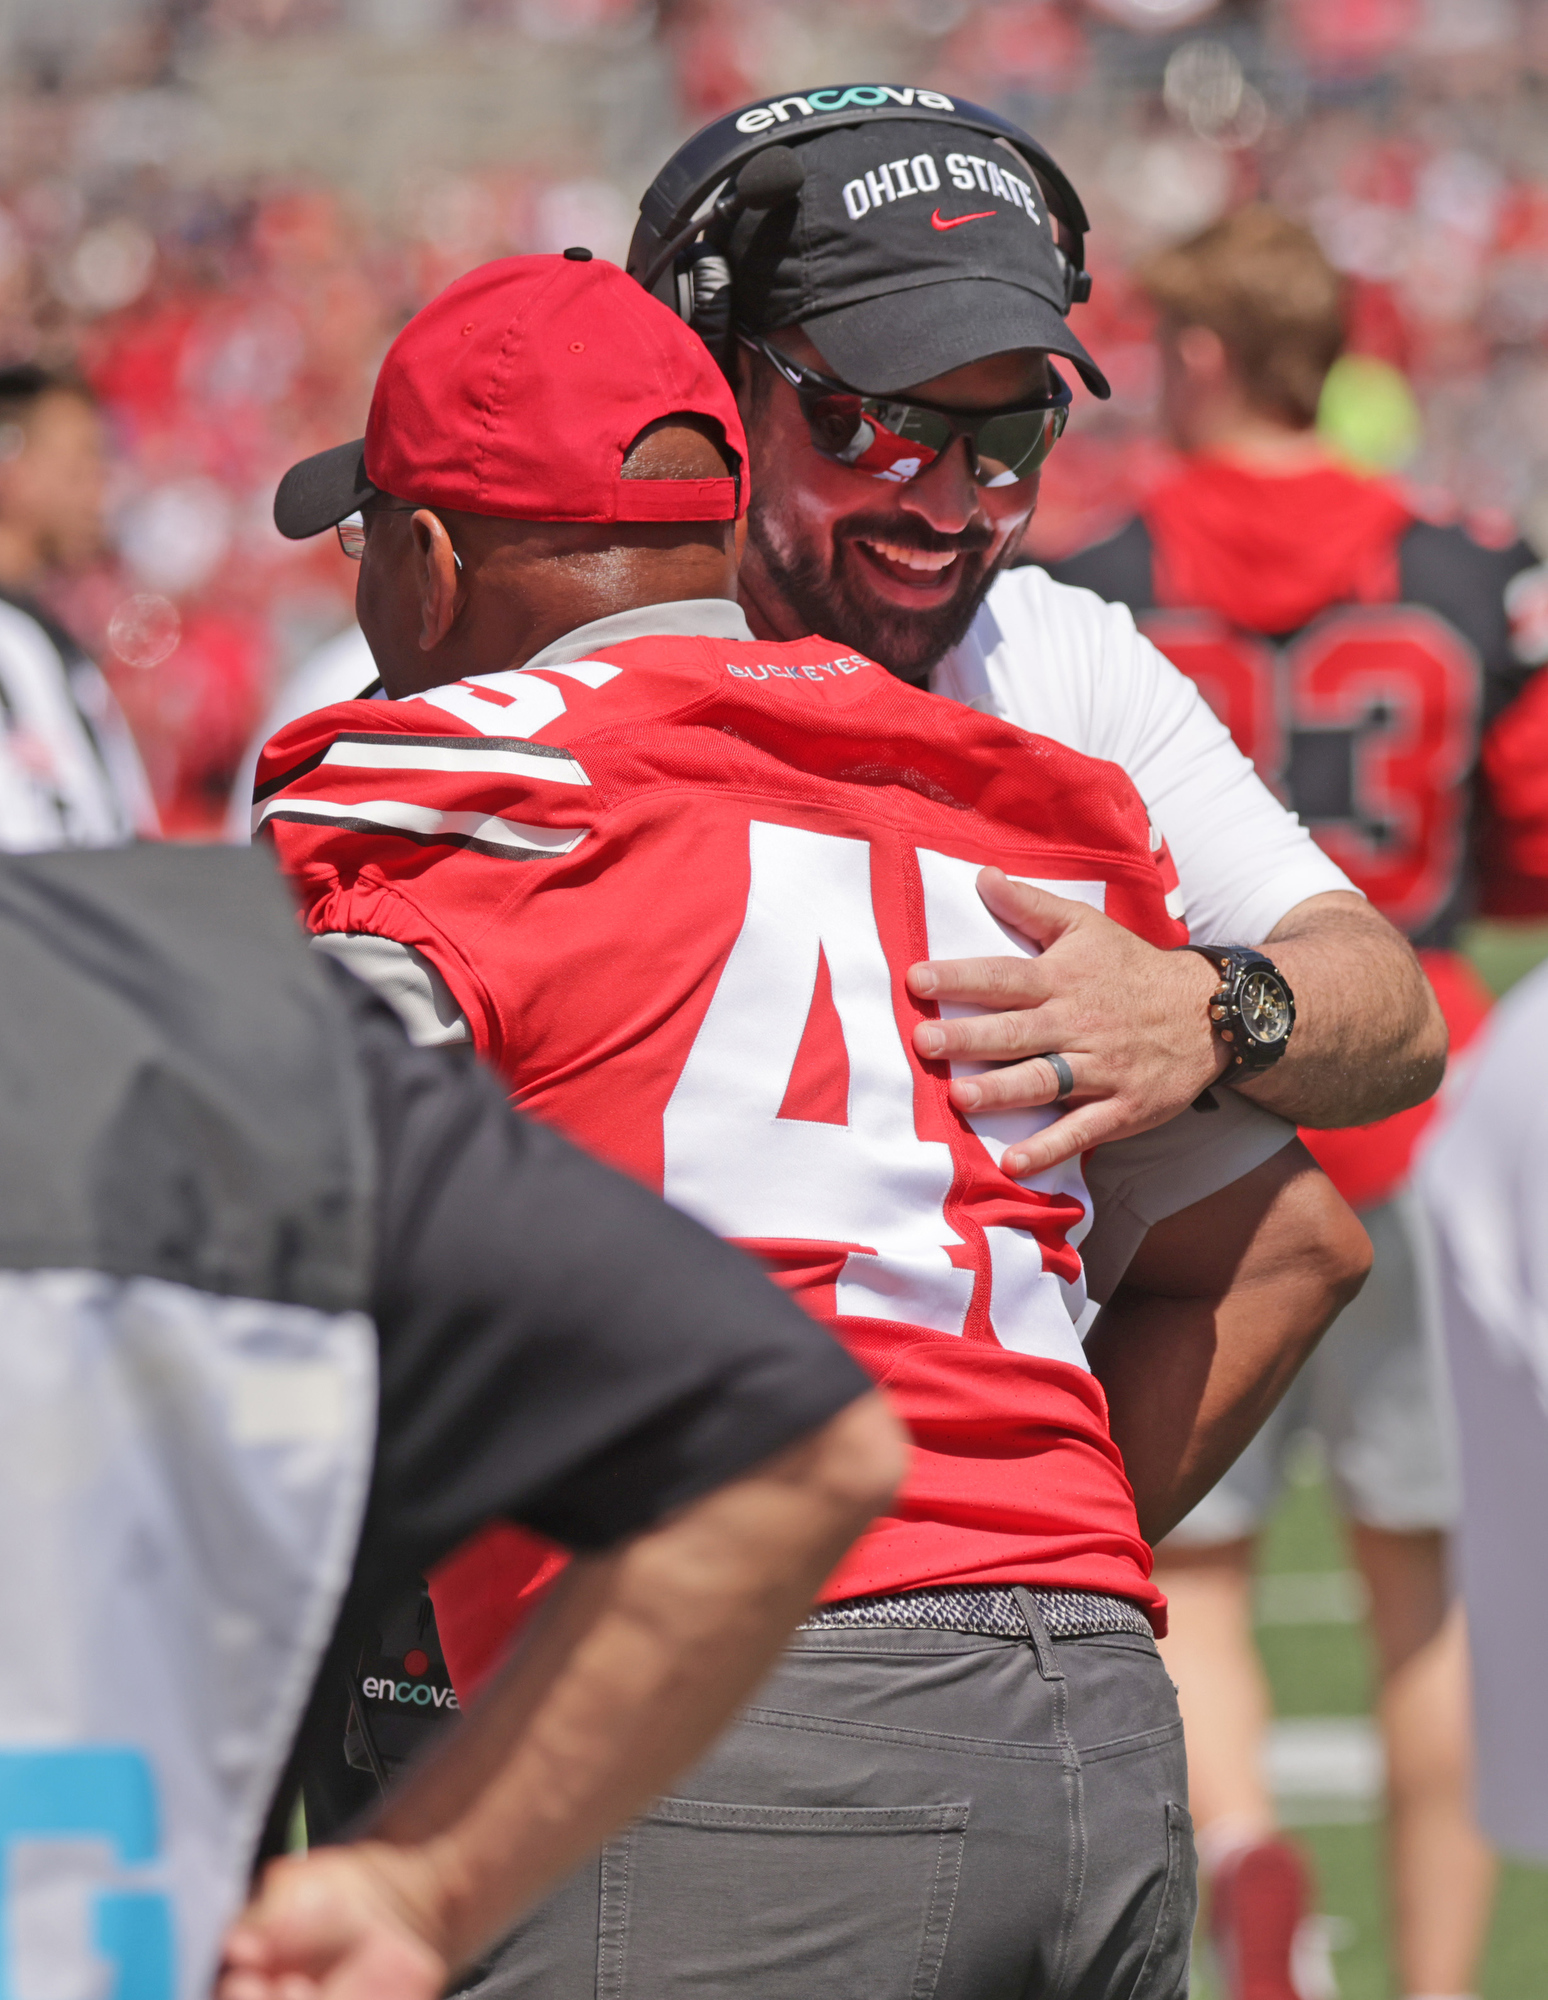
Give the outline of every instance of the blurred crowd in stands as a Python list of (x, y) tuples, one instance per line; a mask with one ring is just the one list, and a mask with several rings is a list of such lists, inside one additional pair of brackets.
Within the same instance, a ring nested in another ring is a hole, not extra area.
[[(1106, 408), (1085, 397), (1047, 472), (1033, 550), (1057, 557), (1123, 517), (1162, 461), (1152, 428), (1157, 368), (1145, 311), (1124, 279), (1136, 256), (1261, 193), (1307, 217), (1350, 284), (1350, 350), (1330, 381), (1323, 422), (1356, 459), (1409, 480), (1430, 512), (1464, 519), (1481, 539), (1508, 537), (1513, 521), (1548, 551), (1548, 30), (1545, 0), (733, 0), (91, 0), (11, 0), (0, 116), (0, 364), (29, 360), (82, 373), (109, 416), (114, 454), (106, 546), (54, 581), (51, 607), (103, 664), (140, 740), (169, 833), (214, 831), (241, 748), (274, 683), (349, 617), (353, 574), (332, 542), (285, 544), (268, 517), (276, 478), (298, 456), (359, 433), (380, 352), (402, 321), (452, 276), (484, 258), (581, 242), (621, 259), (642, 186), (683, 133), (744, 99), (848, 77), (927, 83), (1008, 113), (1049, 145), (1088, 200), (1095, 289), (1078, 327), (1116, 386)], [(568, 119), (517, 95), (503, 129), (486, 87), (498, 64), (577, 99)], [(379, 55), (404, 89), (434, 103), (443, 133), (398, 118), (403, 96), (373, 99), (362, 79)], [(291, 107), (283, 144), (233, 141), (242, 103), (260, 128)], [(484, 82), (478, 144), (455, 108)], [(255, 113), (239, 86), (255, 78), (271, 90)]]

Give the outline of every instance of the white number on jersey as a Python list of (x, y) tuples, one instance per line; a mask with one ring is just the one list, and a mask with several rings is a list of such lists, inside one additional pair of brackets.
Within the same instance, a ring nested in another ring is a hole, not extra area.
[[(750, 826), (750, 889), (745, 919), (664, 1115), (664, 1195), (725, 1238), (848, 1244), (835, 1302), (841, 1316), (891, 1319), (961, 1334), (974, 1289), (962, 1238), (944, 1216), (955, 1168), (949, 1144), (919, 1137), (915, 1117), (915, 1075), (895, 1012), (892, 973), (880, 938), (871, 893), (870, 843), (756, 820)], [(988, 1228), (992, 1270), (990, 1317), (1002, 1346), (1085, 1365), (1071, 1322), (1084, 1299), (1044, 1271), (1037, 1241), (1024, 1229)], [(825, 960), (848, 1063), (847, 1123), (781, 1115)], [(973, 887), (977, 866), (920, 850), (932, 955), (943, 955), (938, 939), (951, 938), (953, 950), (1028, 950), (993, 923)], [(1086, 1201), (1077, 1168), (1060, 1170), (1058, 1189)], [(1049, 884), (1066, 895), (1077, 885)]]

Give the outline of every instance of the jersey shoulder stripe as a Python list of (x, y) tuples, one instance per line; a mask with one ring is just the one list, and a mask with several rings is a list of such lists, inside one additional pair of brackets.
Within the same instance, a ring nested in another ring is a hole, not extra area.
[(344, 832), (403, 837), (420, 845), (453, 845), (500, 859), (537, 859), (569, 854), (585, 837), (586, 828), (573, 832), (521, 823), (501, 815), (446, 811), (401, 800), (375, 799), (354, 803), (313, 798), (295, 802), (272, 801), (257, 813), (259, 829), (273, 821), (335, 827)]
[(521, 776), (585, 785), (591, 781), (563, 746), (531, 743), (522, 739), (461, 735), (430, 735), (342, 730), (326, 745), (292, 767), (256, 785), (254, 797), (257, 804), (322, 764), (368, 769), (429, 770)]

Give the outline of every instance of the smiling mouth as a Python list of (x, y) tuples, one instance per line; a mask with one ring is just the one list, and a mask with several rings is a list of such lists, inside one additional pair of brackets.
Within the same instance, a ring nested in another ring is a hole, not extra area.
[(965, 556), (962, 550), (924, 550), (869, 538), (855, 538), (853, 545), (866, 560), (870, 567), (895, 584), (918, 593), (937, 593), (956, 583)]

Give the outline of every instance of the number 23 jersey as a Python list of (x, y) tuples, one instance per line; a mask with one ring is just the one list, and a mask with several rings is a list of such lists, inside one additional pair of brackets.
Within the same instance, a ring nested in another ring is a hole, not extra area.
[(929, 696), (819, 639), (783, 645), (676, 636), (632, 639), (583, 660), (496, 674), (403, 700), (350, 702), (301, 719), (274, 738), (260, 763), (256, 816), (300, 890), (311, 930), (391, 938), (431, 963), (520, 1105), (753, 1253), (889, 1387), (916, 1439), (913, 1473), (897, 1512), (871, 1531), (828, 1588), (831, 1596), (956, 1581), (1031, 1581), (1121, 1592), (1158, 1608), (1129, 1490), (1074, 1325), (1085, 1304), (1080, 1248), (1091, 1209), (1079, 1161), (1022, 1185), (998, 1171), (1003, 1146), (1048, 1121), (1047, 1111), (964, 1120), (948, 1103), (948, 1069), (914, 1054), (912, 1029), (937, 1011), (908, 994), (903, 975), (917, 959), (1029, 950), (989, 915), (974, 886), (985, 863), (1095, 906), (1161, 948), (1184, 942), (1169, 862), (1130, 783), (1114, 768)]
[(1050, 568), (1050, 575), (1130, 607), (1141, 630), (1198, 688), (1244, 754), (1310, 828), (1321, 847), (1392, 922), (1420, 944), (1444, 945), (1470, 906), (1470, 805), (1482, 730), (1521, 690), (1527, 676), (1519, 612), (1528, 602), (1533, 554), (1525, 544), (1486, 549), (1461, 529), (1419, 521), (1396, 488), (1334, 465), (1274, 478), (1217, 459), (1187, 461), (1116, 537)]
[[(1461, 529), (1419, 521), (1396, 488), (1331, 463), (1289, 476), (1267, 476), (1218, 459), (1195, 458), (1160, 486), (1124, 531), (1050, 571), (1132, 609), (1140, 630), (1194, 683), (1241, 750), (1307, 825), (1325, 854), (1417, 945), (1448, 1024), (1453, 1052), (1462, 1048), (1485, 1016), (1489, 997), (1466, 962), (1444, 948), (1475, 902), (1474, 832), (1521, 818), (1519, 803), (1496, 777), (1475, 809), (1475, 777), (1483, 729), (1523, 688), (1534, 651), (1523, 643), (1544, 577), (1527, 545), (1486, 548)], [(1405, 1176), (1433, 1103), (1359, 1129), (1302, 1135), (1347, 1199), (1359, 1207), (1387, 1199)], [(1492, 854), (1476, 887), (1484, 910), (1503, 909), (1501, 872)], [(1548, 911), (1548, 877), (1510, 886), (1515, 906)]]

